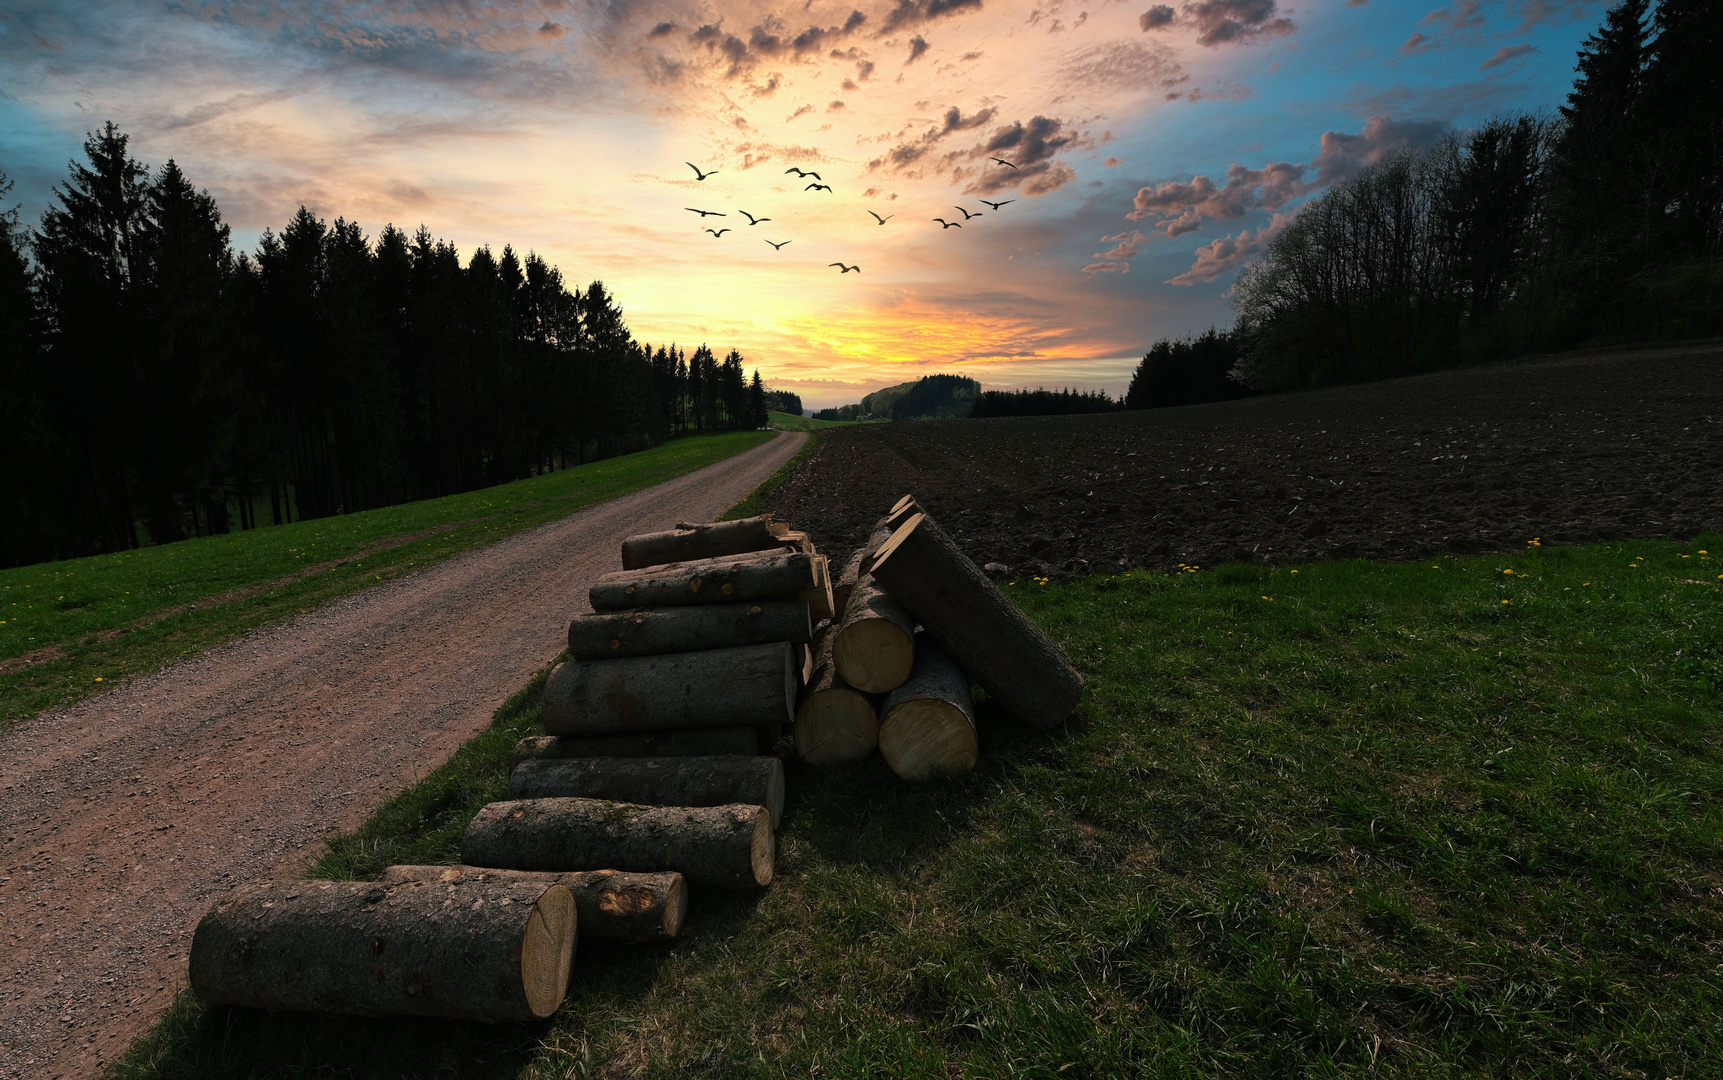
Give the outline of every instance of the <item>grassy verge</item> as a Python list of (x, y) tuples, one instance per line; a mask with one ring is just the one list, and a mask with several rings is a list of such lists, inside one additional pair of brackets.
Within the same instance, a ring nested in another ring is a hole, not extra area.
[(869, 421), (837, 421), (823, 420), (791, 414), (774, 410), (769, 413), (771, 427), (785, 430), (814, 432), (826, 428), (850, 425)]
[[(925, 785), (899, 783), (877, 762), (829, 776), (794, 770), (775, 886), (757, 900), (696, 895), (685, 938), (669, 946), (583, 945), (566, 1006), (550, 1024), (504, 1032), (463, 1025), (329, 1019), (204, 1008), (187, 995), (120, 1069), (125, 1077), (348, 1075), (883, 1077), (1702, 1076), (1723, 1072), (1718, 943), (1723, 923), (1723, 535), (1684, 545), (1638, 542), (1386, 566), (1362, 561), (1011, 585), (1012, 594), (1069, 649), (1092, 681), (1077, 722), (1052, 736), (1028, 732), (982, 705), (983, 762), (973, 776)], [(332, 848), (316, 872), (365, 874), (395, 858), (452, 858), (457, 824), (501, 787), (506, 742), (532, 725), (536, 680), (464, 754), (466, 774), (431, 777)]]
[[(100, 690), (117, 679), (143, 672), (258, 626), (602, 502), (697, 469), (760, 444), (771, 435), (751, 432), (680, 439), (642, 452), (469, 493), (340, 516), (112, 554), (0, 571), (0, 662), (12, 661), (0, 669), (0, 727)], [(37, 662), (22, 668), (23, 656)]]

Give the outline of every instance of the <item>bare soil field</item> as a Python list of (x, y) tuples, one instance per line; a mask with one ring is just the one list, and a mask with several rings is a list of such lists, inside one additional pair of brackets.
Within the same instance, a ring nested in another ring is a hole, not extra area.
[(873, 521), (901, 495), (911, 491), (964, 543), (977, 563), (1002, 562), (1013, 576), (1073, 577), (1137, 567), (1161, 569), (1246, 561), (1282, 563), (1336, 557), (1414, 559), (1442, 550), (1466, 553), (1618, 538), (1685, 537), (1723, 524), (1723, 346), (1711, 345), (1541, 358), (1383, 382), (1189, 407), (1082, 416), (915, 422), (833, 428), (766, 502), (771, 510), (813, 533), (824, 549), (839, 553), (860, 545)]
[(563, 648), (568, 618), (585, 609), (589, 581), (617, 567), (619, 542), (630, 534), (718, 516), (778, 470), (808, 438), (787, 434), (707, 468), (597, 506), (257, 632), (57, 713), (43, 715), (0, 733), (0, 1078), (92, 1077), (152, 1024), (183, 982), (192, 930), (212, 898), (241, 881), (292, 876), (319, 851), (319, 838), (357, 826), (376, 808), (489, 725), (494, 710)]

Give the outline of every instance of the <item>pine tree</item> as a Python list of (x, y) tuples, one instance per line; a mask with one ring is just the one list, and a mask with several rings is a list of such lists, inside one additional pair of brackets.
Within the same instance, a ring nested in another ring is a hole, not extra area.
[(764, 385), (759, 370), (755, 368), (749, 388), (748, 402), (751, 422), (749, 426), (756, 430), (765, 428), (770, 424)]
[(49, 413), (80, 460), (82, 501), (97, 523), (93, 539), (96, 551), (137, 546), (139, 538), (132, 494), (134, 456), (129, 442), (138, 387), (134, 372), (141, 313), (132, 286), (145, 219), (148, 171), (128, 154), (128, 138), (109, 121), (101, 133), (88, 135), (84, 147), (88, 165), (72, 162), (69, 181), (53, 190), (58, 206), (48, 209), (33, 243), (54, 378), (47, 390)]
[(1651, 152), (1667, 180), (1653, 188), (1662, 208), (1659, 244), (1678, 258), (1723, 256), (1723, 72), (1719, 66), (1723, 53), (1723, 5), (1713, 0), (1659, 0), (1655, 16), (1656, 35), (1645, 74), (1646, 107), (1661, 130)]

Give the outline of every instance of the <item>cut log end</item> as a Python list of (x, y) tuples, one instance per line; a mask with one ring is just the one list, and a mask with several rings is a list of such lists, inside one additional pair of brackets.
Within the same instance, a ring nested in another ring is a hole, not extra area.
[(909, 676), (914, 664), (914, 639), (900, 625), (882, 618), (870, 618), (846, 624), (838, 633), (833, 646), (834, 661), (842, 678), (853, 687), (868, 693), (886, 693), (901, 685)]
[(942, 775), (960, 775), (973, 771), (979, 757), (979, 748), (974, 725), (959, 707), (949, 702), (931, 699), (918, 699), (905, 702), (890, 710), (880, 725), (879, 744), (881, 754), (895, 773), (904, 779), (923, 780)]
[(795, 727), (796, 752), (804, 760), (820, 768), (831, 768), (863, 759), (870, 755), (878, 744), (879, 724), (874, 705), (866, 696), (852, 689), (837, 687), (812, 693), (799, 709)]
[(521, 977), (528, 1007), (536, 1018), (547, 1018), (556, 1011), (564, 997), (578, 931), (575, 901), (569, 890), (561, 885), (551, 885), (540, 897), (527, 923), (521, 946)]

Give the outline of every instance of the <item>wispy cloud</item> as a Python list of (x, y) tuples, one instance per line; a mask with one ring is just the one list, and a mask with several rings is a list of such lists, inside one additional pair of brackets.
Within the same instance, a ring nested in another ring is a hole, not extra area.
[(1480, 70), (1488, 70), (1510, 61), (1537, 51), (1535, 47), (1527, 42), (1516, 46), (1505, 46), (1499, 49), (1491, 56), (1480, 64)]

